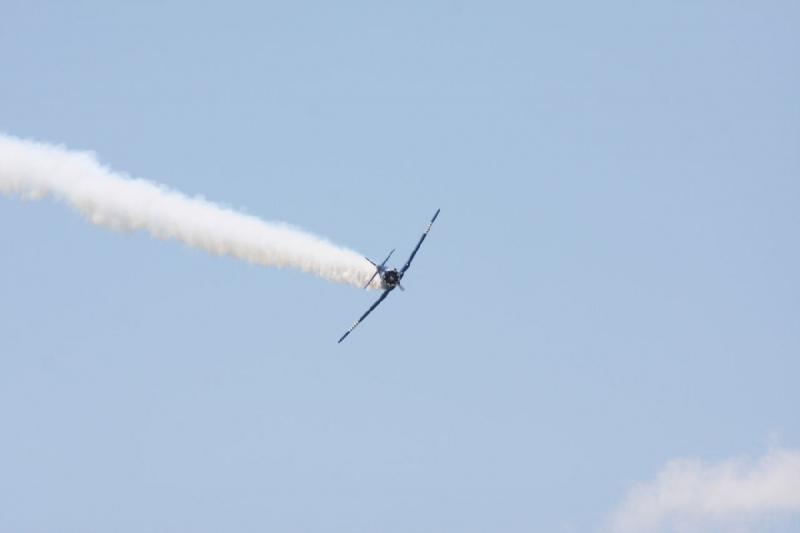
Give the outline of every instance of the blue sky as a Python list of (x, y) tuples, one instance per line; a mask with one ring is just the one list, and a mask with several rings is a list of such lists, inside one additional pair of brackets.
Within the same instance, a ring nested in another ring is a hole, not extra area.
[[(341, 345), (335, 341), (375, 296), (296, 272), (264, 269), (137, 234), (117, 234), (88, 224), (63, 205), (0, 197), (0, 428), (0, 531), (386, 531), (600, 531), (634, 484), (650, 480), (672, 459), (692, 456), (714, 464), (732, 457), (761, 457), (769, 447), (799, 448), (800, 258), (798, 247), (800, 184), (800, 9), (795, 2), (533, 3), (426, 2), (238, 3), (217, 7), (193, 2), (10, 2), (0, 18), (0, 129), (11, 134), (92, 150), (110, 167), (273, 220), (291, 223), (377, 258), (396, 247), (401, 263), (436, 207), (443, 212), (398, 292)], [(796, 531), (798, 514), (760, 525), (762, 531)]]

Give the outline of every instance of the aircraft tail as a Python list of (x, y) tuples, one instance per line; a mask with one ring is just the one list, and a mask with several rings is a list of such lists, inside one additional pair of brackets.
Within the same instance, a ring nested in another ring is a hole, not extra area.
[(380, 265), (377, 264), (367, 257), (365, 255), (365, 259), (369, 262), (376, 268), (375, 272), (369, 280), (364, 287), (364, 290), (368, 288), (374, 279), (380, 272), (384, 270), (385, 265), (395, 250), (393, 248)]

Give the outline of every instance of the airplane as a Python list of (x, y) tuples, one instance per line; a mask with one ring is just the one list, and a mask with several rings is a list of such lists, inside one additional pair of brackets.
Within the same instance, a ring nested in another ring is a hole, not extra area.
[(394, 249), (389, 253), (382, 263), (378, 264), (365, 257), (376, 269), (374, 274), (367, 283), (364, 288), (368, 288), (376, 276), (380, 276), (380, 286), (384, 291), (375, 303), (357, 320), (353, 324), (350, 328), (337, 342), (340, 343), (388, 296), (388, 294), (398, 287), (402, 290), (405, 290), (400, 283), (424, 240), (427, 236), (433, 224), (439, 214), (440, 208), (435, 213), (410, 256), (401, 269), (393, 268), (386, 268), (386, 263), (394, 252)]

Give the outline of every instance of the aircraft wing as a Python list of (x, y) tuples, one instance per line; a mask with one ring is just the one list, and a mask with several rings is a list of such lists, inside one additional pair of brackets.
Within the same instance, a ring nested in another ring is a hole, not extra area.
[(391, 289), (386, 289), (376, 302), (356, 321), (353, 324), (350, 328), (337, 342), (340, 343), (356, 328), (358, 324), (366, 318), (386, 297), (393, 289), (395, 287), (389, 288)]
[(432, 225), (438, 216), (440, 209), (437, 210), (420, 239), (407, 261), (400, 271), (401, 277), (410, 266), (412, 261), (431, 228)]

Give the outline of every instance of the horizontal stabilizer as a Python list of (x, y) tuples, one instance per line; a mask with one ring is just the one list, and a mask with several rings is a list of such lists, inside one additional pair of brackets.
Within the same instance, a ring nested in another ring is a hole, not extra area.
[(387, 262), (395, 250), (396, 249), (394, 249), (390, 251), (390, 252), (381, 264), (381, 267), (385, 266)]
[(367, 289), (370, 285), (374, 279), (378, 274), (379, 270), (378, 272), (377, 268), (375, 272), (369, 280), (364, 287), (364, 289)]

